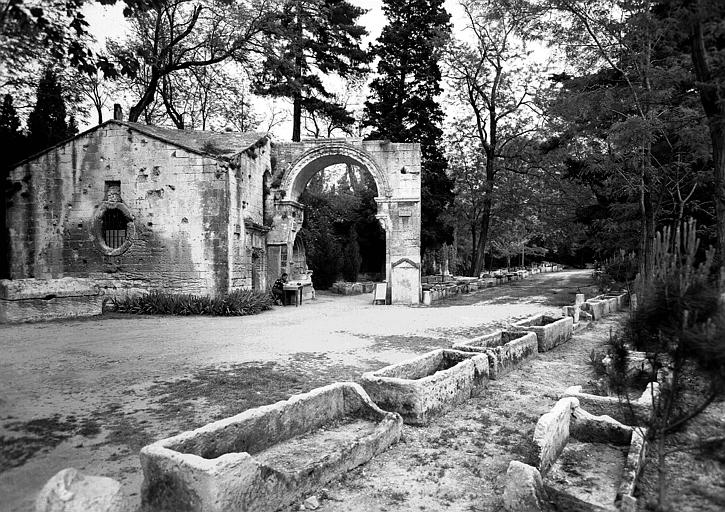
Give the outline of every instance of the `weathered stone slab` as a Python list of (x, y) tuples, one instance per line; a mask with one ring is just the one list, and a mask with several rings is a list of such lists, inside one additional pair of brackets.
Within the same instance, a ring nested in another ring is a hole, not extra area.
[(540, 472), (535, 468), (518, 461), (511, 461), (508, 467), (506, 475), (506, 482), (503, 496), (504, 510), (511, 512), (542, 512), (548, 509), (547, 499)]
[(383, 411), (374, 404), (360, 386), (354, 383), (337, 383), (270, 405), (249, 410), (240, 414), (152, 444), (142, 448), (140, 455), (144, 476), (142, 499), (145, 505), (164, 509), (213, 512), (241, 510), (275, 511), (312, 492), (319, 486), (366, 462), (399, 440), (403, 420), (396, 414)]
[(580, 406), (577, 398), (561, 398), (549, 412), (541, 416), (535, 428), (534, 437), (534, 443), (538, 449), (537, 457), (538, 461), (538, 469), (544, 476), (569, 441), (569, 428), (573, 409)]
[(64, 277), (55, 279), (20, 279), (10, 280), (6, 279), (0, 280), (0, 299), (11, 300), (42, 299), (51, 297), (68, 297), (91, 296), (99, 295), (100, 291), (99, 286), (91, 280), (79, 278)]
[(606, 416), (594, 416), (580, 407), (574, 407), (570, 424), (571, 443), (566, 444), (560, 455), (544, 478), (544, 490), (556, 510), (573, 510), (585, 512), (607, 512), (618, 509), (629, 512), (636, 512), (636, 499), (633, 495), (637, 478), (642, 470), (645, 453), (645, 429), (624, 425)]
[(486, 353), (489, 357), (489, 378), (496, 380), (520, 364), (520, 362), (531, 357), (536, 357), (538, 353), (538, 341), (535, 333), (523, 331), (498, 331), (452, 345), (454, 350)]
[(633, 427), (624, 424), (606, 415), (596, 416), (588, 412), (580, 406), (573, 410), (570, 425), (570, 436), (580, 441), (592, 443), (611, 443), (619, 445), (624, 445), (629, 443), (632, 437)]
[(66, 318), (94, 316), (102, 314), (103, 292), (92, 280), (75, 278), (43, 279), (0, 280), (0, 322), (27, 322)]
[(556, 318), (545, 315), (538, 315), (518, 322), (512, 325), (512, 330), (529, 331), (536, 333), (538, 341), (538, 348), (539, 352), (544, 352), (549, 350), (562, 343), (566, 342), (571, 338), (573, 325), (573, 317)]
[(644, 462), (646, 455), (646, 437), (647, 429), (641, 428), (634, 428), (632, 432), (628, 454), (618, 492), (615, 500), (620, 503), (620, 509), (625, 510), (636, 510), (636, 499), (634, 495), (637, 480), (643, 468)]
[(595, 299), (589, 299), (582, 304), (582, 309), (586, 311), (591, 315), (593, 320), (599, 320), (603, 318), (608, 312), (608, 304), (607, 302)]
[(111, 478), (85, 475), (74, 468), (67, 468), (60, 471), (49, 480), (37, 495), (35, 502), (35, 512), (125, 512), (130, 505), (123, 497), (120, 483)]
[(650, 383), (640, 397), (633, 400), (629, 400), (615, 396), (600, 396), (582, 392), (582, 386), (573, 386), (566, 389), (562, 396), (576, 398), (583, 408), (595, 415), (599, 416), (603, 415), (608, 416), (626, 425), (641, 425), (652, 415), (653, 403), (659, 394), (659, 385), (655, 383)]
[(363, 374), (361, 383), (373, 401), (383, 409), (400, 413), (406, 423), (419, 425), (427, 423), (432, 415), (442, 413), (452, 406), (478, 394), (489, 380), (489, 363), (487, 354), (440, 349), (400, 363), (385, 367), (377, 371)]

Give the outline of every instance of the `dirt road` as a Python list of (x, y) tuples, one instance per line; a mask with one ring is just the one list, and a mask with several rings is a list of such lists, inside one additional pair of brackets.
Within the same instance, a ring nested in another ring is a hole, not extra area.
[[(361, 373), (439, 347), (449, 347), (453, 341), (538, 312), (559, 313), (561, 305), (571, 304), (578, 289), (592, 296), (588, 271), (571, 271), (551, 274), (539, 274), (528, 279), (456, 297), (429, 307), (371, 306), (369, 295), (341, 297), (319, 292), (317, 300), (297, 308), (280, 308), (252, 317), (235, 318), (105, 317), (98, 319), (0, 327), (0, 435), (2, 439), (0, 457), (0, 511), (30, 511), (35, 493), (53, 473), (71, 465), (90, 474), (111, 476), (121, 481), (127, 494), (137, 501), (141, 478), (137, 450), (150, 441), (338, 380), (356, 380)], [(407, 432), (403, 446), (429, 442), (425, 436), (439, 435), (427, 430), (425, 434)], [(527, 424), (552, 401), (548, 398), (525, 414)], [(487, 407), (485, 399), (456, 412), (464, 417), (476, 408)], [(418, 498), (403, 506), (389, 506), (388, 510), (417, 509)], [(451, 442), (442, 420), (440, 443)], [(557, 365), (553, 351), (552, 367), (541, 367), (538, 371), (546, 373)], [(393, 501), (403, 498), (392, 494)]]

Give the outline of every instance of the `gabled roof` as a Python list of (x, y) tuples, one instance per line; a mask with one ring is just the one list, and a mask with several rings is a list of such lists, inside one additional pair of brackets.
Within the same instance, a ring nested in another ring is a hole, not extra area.
[(123, 126), (129, 129), (197, 154), (221, 160), (227, 160), (238, 154), (262, 143), (270, 136), (266, 133), (260, 132), (222, 132), (187, 130), (181, 130), (126, 121), (109, 120), (103, 123), (32, 155), (13, 165), (13, 167), (19, 166), (71, 141), (85, 136), (103, 127), (113, 124)]
[(132, 122), (114, 121), (142, 133), (188, 150), (207, 156), (227, 158), (240, 153), (254, 146), (263, 139), (267, 137), (267, 133), (257, 132), (222, 132), (187, 130), (181, 130)]

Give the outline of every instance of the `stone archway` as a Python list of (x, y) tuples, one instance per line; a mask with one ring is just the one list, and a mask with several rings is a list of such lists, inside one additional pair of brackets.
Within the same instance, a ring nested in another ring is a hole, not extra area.
[(272, 228), (267, 238), (270, 274), (287, 270), (292, 254), (292, 245), (304, 219), (304, 207), (297, 200), (311, 178), (318, 172), (328, 166), (341, 163), (354, 164), (365, 169), (372, 175), (379, 193), (375, 199), (378, 206), (377, 217), (386, 234), (386, 280), (388, 284), (388, 303), (416, 304), (420, 302), (420, 224), (421, 216), (420, 193), (420, 144), (392, 143), (385, 141), (364, 141), (358, 138), (344, 139), (321, 139), (292, 143), (273, 143), (271, 156), (273, 180), (268, 198), (267, 211), (272, 212)]

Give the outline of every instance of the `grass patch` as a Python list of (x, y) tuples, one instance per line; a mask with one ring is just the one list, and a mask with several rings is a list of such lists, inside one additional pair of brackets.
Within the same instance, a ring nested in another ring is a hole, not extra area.
[(198, 424), (190, 425), (189, 421), (199, 410), (199, 400), (203, 401), (206, 413), (196, 420), (206, 422), (228, 417), (258, 406), (271, 404), (331, 383), (358, 380), (363, 371), (379, 368), (382, 363), (374, 360), (364, 362), (365, 368), (344, 365), (331, 360), (324, 355), (309, 353), (293, 354), (288, 362), (251, 362), (221, 368), (213, 366), (201, 368), (185, 378), (156, 384), (149, 389), (149, 395), (155, 398), (153, 402), (159, 406), (153, 411), (157, 416), (172, 423), (181, 418), (185, 418), (185, 428), (195, 428)]
[(58, 414), (51, 417), (36, 419), (25, 422), (14, 422), (4, 425), (7, 430), (19, 434), (8, 436), (0, 436), (0, 473), (13, 468), (22, 466), (26, 461), (33, 457), (36, 453), (54, 448), (62, 442), (76, 435), (81, 435), (87, 437), (92, 437), (100, 433), (100, 427), (94, 419), (85, 419), (81, 422), (74, 416), (68, 416), (64, 418)]
[(117, 299), (113, 299), (114, 308), (117, 312), (131, 314), (152, 314), (185, 316), (194, 315), (227, 316), (238, 316), (253, 315), (272, 308), (273, 302), (271, 295), (265, 292), (260, 292), (249, 290), (237, 290), (220, 297), (215, 297), (187, 294), (176, 294), (153, 290), (147, 294)]

